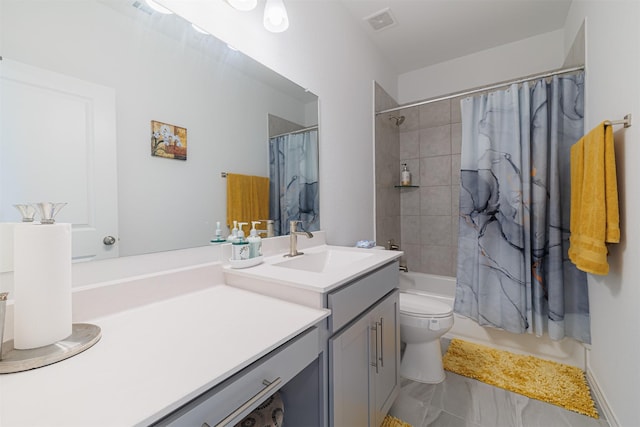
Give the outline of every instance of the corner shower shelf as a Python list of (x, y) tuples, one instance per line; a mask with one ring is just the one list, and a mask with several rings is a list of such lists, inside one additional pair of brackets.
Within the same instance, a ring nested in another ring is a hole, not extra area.
[(395, 185), (394, 188), (419, 188), (419, 186), (417, 185)]

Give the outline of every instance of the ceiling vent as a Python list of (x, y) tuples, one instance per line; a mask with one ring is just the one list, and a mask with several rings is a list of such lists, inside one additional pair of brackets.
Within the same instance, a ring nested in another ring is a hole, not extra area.
[(380, 31), (386, 28), (388, 28), (397, 24), (389, 8), (386, 8), (362, 19), (366, 20), (368, 22), (374, 31)]

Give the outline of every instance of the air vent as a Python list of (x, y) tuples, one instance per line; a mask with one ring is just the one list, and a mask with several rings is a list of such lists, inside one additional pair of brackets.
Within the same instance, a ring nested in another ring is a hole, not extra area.
[(397, 24), (389, 8), (386, 8), (362, 19), (366, 20), (370, 24), (374, 31), (380, 31), (386, 28), (388, 28)]

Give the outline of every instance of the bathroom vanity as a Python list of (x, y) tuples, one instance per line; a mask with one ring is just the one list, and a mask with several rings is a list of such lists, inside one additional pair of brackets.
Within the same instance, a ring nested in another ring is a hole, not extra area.
[[(125, 261), (108, 260), (95, 266), (107, 280), (96, 284), (84, 276), (85, 265), (75, 265), (74, 276), (86, 283), (73, 291), (74, 322), (93, 323), (102, 329), (102, 337), (93, 347), (69, 359), (34, 370), (0, 376), (0, 426), (147, 426), (197, 426), (234, 425), (278, 389), (283, 397), (287, 426), (379, 426), (399, 391), (398, 260), (402, 252), (355, 249), (325, 245), (322, 231), (312, 239), (301, 241), (302, 257), (284, 258), (287, 237), (264, 241), (265, 262), (252, 268), (233, 270), (226, 263), (228, 246), (202, 249), (208, 253), (203, 258), (188, 252), (192, 265), (185, 265), (179, 254), (149, 255), (132, 260), (136, 271), (125, 279), (110, 277)], [(177, 265), (160, 272), (146, 273), (140, 264), (159, 265), (170, 259)], [(210, 257), (212, 251), (219, 251), (215, 261), (195, 262)], [(12, 330), (10, 319), (5, 331)]]
[(279, 254), (268, 257), (263, 265), (241, 270), (224, 268), (225, 282), (231, 285), (316, 308), (327, 308), (332, 311), (324, 326), (319, 331), (326, 345), (327, 363), (327, 382), (329, 425), (337, 427), (368, 426), (379, 426), (399, 392), (400, 335), (398, 290), (399, 272), (398, 259), (403, 252), (370, 250), (320, 245), (306, 249), (301, 257), (288, 259)]

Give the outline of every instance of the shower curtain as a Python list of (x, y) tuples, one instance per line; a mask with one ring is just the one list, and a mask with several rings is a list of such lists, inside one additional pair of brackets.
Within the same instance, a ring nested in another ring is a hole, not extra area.
[(319, 231), (318, 157), (318, 130), (312, 130), (304, 132), (289, 134), (271, 138), (269, 146), (270, 172), (270, 218), (274, 220), (275, 235), (285, 235), (289, 233), (289, 225), (291, 220), (299, 220), (303, 222), (297, 228), (308, 231)]
[(570, 192), (570, 146), (583, 135), (583, 107), (584, 73), (574, 75), (555, 76), (550, 83), (544, 80), (462, 100), (462, 135), (459, 231), (455, 312), (474, 319), (481, 325), (494, 327), (517, 333), (548, 334), (552, 340), (560, 340), (566, 336), (590, 343), (589, 305), (586, 274), (578, 270), (568, 259)]

